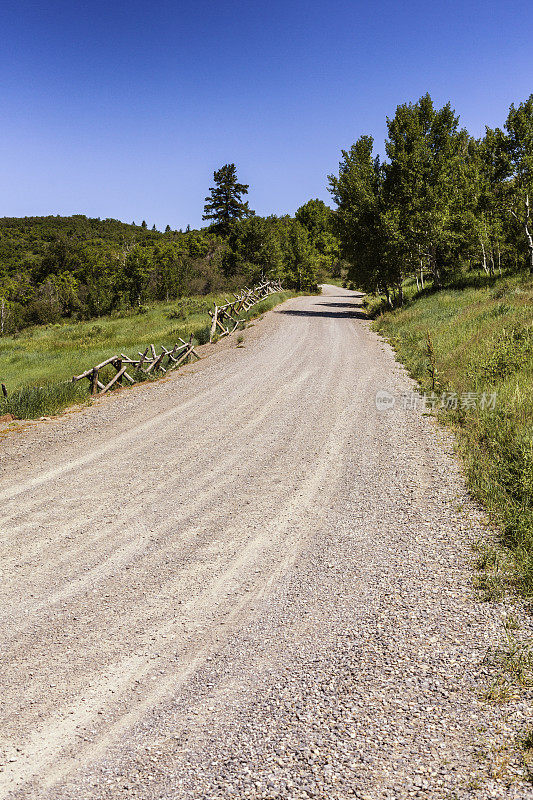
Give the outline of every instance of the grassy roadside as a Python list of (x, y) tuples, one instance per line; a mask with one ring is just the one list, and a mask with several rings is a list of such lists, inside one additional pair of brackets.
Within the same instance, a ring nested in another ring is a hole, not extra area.
[[(152, 343), (156, 346), (174, 344), (178, 337), (187, 338), (192, 334), (197, 343), (202, 344), (208, 341), (211, 321), (208, 312), (214, 302), (220, 305), (225, 302), (226, 294), (183, 298), (170, 304), (160, 303), (136, 313), (118, 317), (105, 317), (77, 323), (67, 322), (25, 329), (19, 335), (0, 338), (0, 381), (6, 384), (8, 391), (7, 399), (0, 396), (0, 416), (8, 413), (19, 419), (32, 418), (58, 413), (69, 405), (89, 398), (87, 381), (74, 384), (69, 381), (73, 376), (117, 353), (135, 354)], [(288, 291), (271, 295), (250, 309), (242, 318), (249, 319), (259, 316), (295, 294)]]
[(374, 321), (374, 327), (390, 340), (398, 356), (425, 392), (430, 392), (434, 381), (436, 395), (442, 396), (442, 392), (455, 393), (458, 407), (440, 408), (439, 417), (454, 428), (471, 491), (484, 505), (501, 532), (501, 547), (485, 551), (480, 556), (480, 567), (489, 568), (480, 579), (487, 594), (494, 596), (509, 584), (528, 597), (533, 597), (533, 277), (522, 274), (490, 280), (485, 286), (443, 290), (411, 299), (403, 309), (382, 314)]

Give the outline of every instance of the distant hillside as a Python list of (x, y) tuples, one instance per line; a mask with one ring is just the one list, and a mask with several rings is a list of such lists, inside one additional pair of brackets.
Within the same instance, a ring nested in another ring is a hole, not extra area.
[(185, 234), (169, 230), (165, 233), (149, 229), (145, 226), (125, 223), (112, 219), (89, 218), (83, 215), (74, 215), (69, 217), (55, 216), (13, 218), (5, 217), (0, 219), (0, 269), (15, 270), (37, 264), (52, 251), (50, 245), (60, 240), (67, 242), (72, 246), (103, 245), (120, 248), (127, 244), (169, 242)]
[(319, 272), (326, 275), (337, 258), (338, 244), (329, 229), (332, 213), (319, 201), (311, 201), (298, 211), (296, 217), (252, 217), (235, 222), (224, 236), (214, 227), (184, 232), (168, 229), (164, 232), (112, 219), (89, 218), (83, 215), (12, 218), (0, 218), (0, 335), (13, 333), (28, 325), (54, 323), (64, 317), (83, 319), (116, 313), (154, 301), (170, 301), (182, 296), (224, 291), (259, 280), (264, 275), (282, 279), (287, 288), (314, 289)]

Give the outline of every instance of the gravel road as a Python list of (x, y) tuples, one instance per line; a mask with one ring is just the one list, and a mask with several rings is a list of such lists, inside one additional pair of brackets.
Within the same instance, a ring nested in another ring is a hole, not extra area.
[[(450, 436), (420, 411), (404, 409), (399, 397), (414, 388), (389, 349), (362, 318), (357, 294), (328, 285), (321, 296), (292, 299), (246, 330), (240, 347), (236, 338), (219, 343), (208, 357), (161, 381), (124, 390), (61, 418), (31, 424), (0, 439), (1, 649), (0, 799), (29, 800), (288, 798), (532, 798), (533, 787), (521, 778), (520, 758), (508, 742), (527, 722), (526, 698), (520, 696), (501, 706), (484, 702), (482, 694), (495, 671), (487, 652), (501, 642), (507, 606), (479, 602), (473, 592), (470, 541), (487, 533), (483, 517), (467, 497)], [(374, 396), (382, 388), (398, 399), (390, 410), (377, 411)]]

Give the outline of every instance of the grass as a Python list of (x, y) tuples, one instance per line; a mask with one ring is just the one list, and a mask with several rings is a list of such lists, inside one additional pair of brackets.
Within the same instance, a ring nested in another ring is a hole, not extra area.
[[(19, 419), (28, 419), (58, 413), (71, 404), (88, 398), (88, 382), (70, 383), (72, 376), (80, 373), (111, 356), (122, 352), (132, 355), (152, 344), (156, 346), (174, 344), (179, 336), (185, 340), (191, 333), (199, 345), (208, 341), (211, 321), (208, 312), (214, 301), (219, 305), (225, 303), (226, 295), (208, 295), (186, 298), (170, 303), (160, 303), (123, 316), (102, 317), (85, 322), (65, 321), (57, 324), (27, 328), (17, 335), (0, 337), (0, 380), (8, 389), (7, 399), (0, 396), (0, 415), (8, 413)], [(280, 292), (266, 298), (251, 308), (243, 317), (247, 320), (259, 316), (295, 294), (291, 292)]]
[[(458, 408), (441, 408), (438, 413), (441, 420), (456, 430), (459, 451), (464, 461), (470, 490), (484, 505), (501, 532), (499, 543), (505, 549), (500, 553), (487, 553), (483, 556), (487, 594), (497, 590), (497, 584), (511, 584), (526, 596), (533, 597), (533, 276), (523, 274), (476, 281), (461, 287), (417, 294), (408, 286), (406, 292), (408, 301), (403, 309), (380, 314), (374, 322), (374, 327), (391, 341), (398, 356), (425, 392), (430, 392), (433, 384), (437, 393), (455, 393)], [(367, 303), (370, 311), (377, 309), (379, 301)]]
[(497, 703), (506, 702), (513, 698), (519, 698), (523, 693), (523, 689), (529, 689), (533, 687), (533, 656), (532, 643), (528, 641), (519, 641), (514, 638), (507, 627), (505, 646), (489, 650), (485, 659), (485, 663), (495, 670), (496, 674), (490, 686), (485, 695), (486, 700)]

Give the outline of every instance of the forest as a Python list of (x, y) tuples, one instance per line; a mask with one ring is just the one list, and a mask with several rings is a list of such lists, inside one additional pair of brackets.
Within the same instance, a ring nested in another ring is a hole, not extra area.
[(389, 306), (402, 306), (404, 281), (408, 278), (416, 280), (418, 290), (424, 290), (428, 278), (432, 289), (467, 279), (471, 273), (481, 270), (488, 276), (524, 269), (533, 270), (533, 95), (516, 107), (512, 104), (502, 129), (486, 127), (484, 137), (475, 138), (459, 125), (459, 117), (448, 103), (438, 110), (428, 93), (417, 102), (398, 105), (395, 115), (387, 120), (386, 159), (374, 154), (373, 136), (363, 135), (347, 150), (343, 150), (338, 175), (329, 176), (330, 191), (336, 204), (335, 230), (340, 240), (342, 256), (349, 265), (349, 279), (359, 288), (367, 292), (383, 294)]
[[(215, 211), (211, 208), (211, 225), (200, 230), (171, 230), (169, 225), (164, 232), (149, 228), (146, 222), (127, 224), (111, 219), (91, 219), (81, 215), (0, 219), (0, 334), (11, 334), (29, 325), (55, 323), (64, 318), (79, 320), (124, 312), (135, 308), (142, 311), (147, 303), (158, 301), (169, 302), (184, 296), (214, 293), (257, 282), (262, 275), (279, 278), (287, 288), (314, 291), (321, 274), (334, 268), (339, 258), (339, 244), (333, 233), (333, 213), (322, 201), (314, 200), (299, 208), (294, 217), (258, 217), (239, 200), (248, 187), (237, 183), (234, 165), (225, 165), (231, 168), (229, 209), (215, 200)], [(213, 201), (212, 195), (206, 201), (207, 213)], [(220, 177), (222, 187), (227, 193), (228, 187)], [(221, 186), (215, 180), (214, 195)]]

